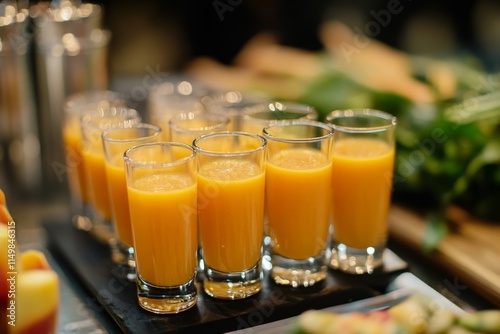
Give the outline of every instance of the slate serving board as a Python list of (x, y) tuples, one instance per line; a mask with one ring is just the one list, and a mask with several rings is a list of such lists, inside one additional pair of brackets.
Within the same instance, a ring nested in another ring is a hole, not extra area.
[(67, 270), (71, 270), (88, 291), (90, 296), (85, 302), (88, 307), (95, 312), (106, 312), (124, 333), (192, 333), (197, 331), (215, 333), (239, 330), (243, 333), (252, 333), (251, 327), (297, 315), (308, 309), (315, 309), (338, 305), (374, 296), (383, 292), (385, 286), (396, 276), (407, 269), (407, 264), (388, 249), (384, 255), (387, 259), (385, 266), (372, 275), (352, 276), (329, 271), (325, 282), (308, 288), (290, 288), (277, 285), (269, 279), (269, 274), (265, 272), (262, 292), (244, 300), (233, 301), (219, 300), (210, 297), (203, 293), (200, 279), (198, 283), (198, 304), (191, 309), (176, 315), (155, 315), (144, 310), (137, 305), (135, 283), (129, 281), (124, 278), (120, 269), (113, 264), (108, 246), (98, 241), (87, 232), (76, 229), (66, 218), (59, 221), (44, 221), (43, 225), (47, 233), (49, 249)]

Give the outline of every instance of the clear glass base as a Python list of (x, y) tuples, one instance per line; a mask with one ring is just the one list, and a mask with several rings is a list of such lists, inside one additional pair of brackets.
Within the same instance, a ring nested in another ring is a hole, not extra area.
[(112, 245), (111, 250), (111, 254), (113, 262), (118, 265), (124, 269), (122, 271), (128, 280), (135, 281), (136, 277), (136, 272), (135, 255), (134, 248), (130, 246), (124, 244), (118, 241)]
[(260, 261), (253, 267), (246, 271), (231, 273), (220, 272), (210, 268), (205, 262), (204, 279), (204, 290), (209, 296), (220, 299), (232, 300), (243, 299), (251, 296), (257, 293), (261, 290), (263, 276), (261, 263)]
[(386, 246), (385, 242), (382, 243), (376, 246), (358, 249), (351, 247), (333, 240), (332, 243), (331, 252), (329, 260), (329, 266), (333, 269), (352, 274), (371, 274), (377, 268), (383, 265), (383, 253)]
[(196, 305), (197, 301), (197, 289), (194, 276), (189, 282), (183, 285), (174, 287), (159, 287), (148, 283), (142, 279), (139, 274), (136, 281), (137, 283), (137, 292), (139, 305), (144, 309), (155, 314), (176, 314), (187, 310)]
[(293, 287), (301, 287), (299, 286), (307, 287), (312, 285), (325, 279), (327, 275), (327, 268), (325, 252), (321, 252), (318, 256), (309, 258), (304, 260), (293, 260), (274, 253), (271, 254), (271, 261), (272, 267), (271, 272), (271, 276), (275, 283), (282, 285), (289, 285)]

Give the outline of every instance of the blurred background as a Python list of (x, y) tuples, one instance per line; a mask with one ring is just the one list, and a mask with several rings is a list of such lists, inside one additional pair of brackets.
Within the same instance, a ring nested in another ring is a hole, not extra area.
[[(78, 71), (73, 63), (62, 64), (70, 72), (61, 74), (80, 84), (60, 92), (54, 92), (55, 86), (51, 81), (56, 75), (57, 64), (54, 64), (54, 47), (48, 52), (42, 37), (51, 27), (43, 21), (26, 24), (22, 28), (9, 29), (9, 5), (21, 9), (35, 6), (47, 8), (64, 3), (68, 0), (45, 2), (1, 0), (0, 6), (0, 40), (4, 42), (0, 52), (0, 120), (0, 184), (11, 196), (20, 199), (39, 199), (44, 201), (65, 196), (67, 189), (64, 178), (59, 173), (65, 164), (58, 165), (58, 157), (45, 158), (62, 149), (57, 142), (60, 129), (58, 115), (61, 105), (50, 105), (74, 91), (95, 88), (108, 88), (127, 93), (134, 101), (138, 109), (144, 108), (147, 90), (137, 88), (144, 85), (144, 79), (162, 73), (182, 73), (197, 57), (209, 57), (224, 65), (231, 65), (243, 47), (258, 33), (265, 32), (271, 33), (279, 44), (315, 52), (324, 49), (319, 37), (319, 28), (326, 20), (336, 20), (344, 23), (360, 36), (368, 36), (396, 49), (416, 55), (426, 55), (439, 58), (463, 55), (477, 57), (487, 72), (497, 72), (500, 68), (500, 3), (495, 0), (477, 0), (458, 3), (450, 0), (428, 1), (395, 0), (381, 1), (354, 0), (350, 1), (315, 0), (307, 1), (263, 0), (239, 0), (181, 1), (159, 0), (138, 1), (128, 0), (105, 0), (88, 2), (102, 7), (95, 22), (85, 23), (88, 27), (103, 28), (101, 36), (92, 35), (90, 41), (105, 48), (102, 54), (92, 54), (85, 60), (89, 68)], [(25, 17), (25, 21), (36, 20), (38, 8)], [(99, 67), (100, 58), (104, 57), (104, 66)], [(15, 50), (9, 53), (9, 45)]]
[[(396, 170), (394, 199), (409, 198), (413, 204), (430, 200), (440, 211), (453, 200), (468, 206), (472, 213), (500, 223), (500, 75), (500, 0), (453, 1), (449, 0), (420, 1), (416, 0), (180, 0), (102, 0), (98, 1), (58, 0), (48, 1), (0, 0), (0, 188), (4, 190), (11, 213), (22, 232), (15, 234), (23, 248), (45, 249), (45, 231), (40, 222), (67, 219), (71, 205), (66, 174), (74, 157), (65, 152), (62, 142), (63, 102), (69, 95), (83, 91), (109, 89), (124, 94), (131, 106), (144, 114), (147, 107), (147, 97), (154, 86), (171, 75), (198, 74), (206, 83), (233, 89), (261, 84), (275, 94), (289, 96), (299, 90), (298, 100), (326, 111), (346, 107), (378, 107), (398, 115), (398, 128), (403, 133), (397, 144), (398, 163), (403, 170)], [(477, 243), (471, 242), (473, 233), (465, 232), (463, 252), (455, 257), (485, 262), (484, 268), (491, 269), (498, 256), (498, 223), (490, 230), (480, 232)], [(340, 46), (340, 56), (328, 58), (332, 50), (326, 51), (321, 34), (324, 23), (333, 21), (342, 22), (351, 32)], [(420, 83), (443, 94), (436, 104), (412, 105), (406, 98), (419, 94)], [(420, 248), (420, 234), (404, 230), (394, 238), (406, 246), (415, 244)], [(435, 245), (447, 227), (437, 223), (421, 228)], [(440, 118), (452, 103), (459, 103), (454, 120), (471, 122), (454, 123)], [(431, 153), (428, 145), (434, 129), (444, 129), (448, 140), (432, 142)], [(461, 276), (472, 278), (468, 281), (472, 287), (479, 272), (465, 265)], [(413, 67), (406, 73), (392, 73), (405, 69), (398, 61), (400, 55), (408, 56)], [(64, 322), (73, 319), (71, 313), (81, 307), (62, 306)], [(438, 66), (427, 69), (424, 60), (440, 60), (449, 67)], [(257, 36), (264, 36), (264, 48), (251, 48)], [(359, 70), (348, 58), (355, 55), (362, 56)], [(426, 276), (434, 272), (427, 257), (423, 267)], [(457, 283), (457, 276), (450, 277), (450, 281), (437, 278), (440, 287), (451, 281)], [(447, 257), (436, 268), (446, 270)], [(87, 314), (79, 314), (76, 320), (89, 320)], [(491, 276), (496, 285), (498, 275), (495, 271)], [(376, 88), (389, 88), (393, 95)], [(486, 298), (492, 295), (489, 290), (484, 290)], [(405, 217), (400, 225), (409, 226)], [(490, 248), (493, 255), (481, 252)]]
[[(320, 26), (324, 21), (334, 19), (345, 23), (350, 27), (392, 46), (411, 53), (441, 56), (460, 53), (471, 53), (481, 57), (490, 70), (497, 71), (500, 61), (500, 2), (493, 0), (466, 1), (459, 4), (452, 0), (424, 1), (399, 0), (379, 1), (354, 0), (350, 1), (314, 0), (308, 2), (277, 0), (250, 0), (172, 1), (150, 0), (139, 3), (130, 0), (120, 1), (109, 0), (97, 2), (105, 6), (104, 23), (112, 32), (113, 36), (110, 47), (110, 69), (112, 77), (126, 75), (144, 75), (146, 67), (158, 66), (164, 71), (180, 71), (193, 57), (209, 56), (229, 65), (245, 44), (258, 32), (267, 31), (273, 33), (281, 44), (311, 50), (318, 50), (322, 48), (318, 33)], [(379, 24), (369, 24), (373, 21)]]

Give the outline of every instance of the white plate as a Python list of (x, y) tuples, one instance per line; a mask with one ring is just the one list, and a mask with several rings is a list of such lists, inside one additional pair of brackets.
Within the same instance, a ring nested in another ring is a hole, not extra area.
[[(377, 296), (345, 304), (330, 307), (322, 309), (323, 311), (339, 313), (345, 313), (354, 311), (365, 312), (388, 308), (401, 302), (413, 294), (418, 293), (426, 295), (433, 298), (433, 307), (440, 308), (440, 307), (449, 309), (458, 314), (465, 313), (462, 309), (411, 273), (407, 272), (400, 275), (388, 286), (387, 293)], [(292, 317), (237, 331), (229, 332), (235, 334), (282, 334), (290, 331), (298, 316)]]

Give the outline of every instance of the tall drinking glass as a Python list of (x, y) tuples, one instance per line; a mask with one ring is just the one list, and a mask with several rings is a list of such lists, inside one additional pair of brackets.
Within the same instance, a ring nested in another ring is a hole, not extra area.
[(161, 141), (161, 129), (153, 125), (144, 123), (140, 123), (129, 127), (108, 129), (103, 131), (102, 136), (106, 164), (106, 175), (110, 197), (112, 219), (118, 250), (115, 254), (114, 261), (124, 267), (126, 276), (131, 280), (135, 279), (136, 275), (135, 268), (135, 259), (133, 245), (133, 235), (130, 221), (129, 204), (128, 199), (123, 155), (126, 150), (137, 145)]
[(87, 230), (91, 228), (91, 224), (90, 220), (92, 210), (89, 206), (90, 202), (82, 154), (83, 144), (81, 130), (81, 118), (86, 114), (96, 112), (100, 109), (104, 109), (112, 107), (124, 107), (126, 104), (125, 100), (119, 93), (105, 90), (99, 90), (97, 91), (92, 91), (76, 93), (67, 97), (64, 103), (63, 128), (62, 130), (65, 149), (65, 156), (67, 168), (67, 174), (71, 205), (71, 209), (73, 216), (73, 222), (77, 228)]
[(328, 247), (331, 203), (331, 180), (332, 170), (331, 149), (333, 138), (333, 130), (329, 125), (313, 121), (300, 120), (274, 124), (265, 128), (262, 133), (268, 142), (266, 176), (266, 212), (270, 238), (271, 276), (276, 283), (295, 287), (302, 286), (307, 287), (325, 279), (327, 272), (326, 256)]
[(210, 296), (222, 299), (242, 299), (258, 293), (261, 289), (262, 281), (262, 250), (265, 179), (265, 156), (266, 140), (259, 135), (239, 132), (222, 132), (205, 135), (195, 139), (193, 145), (197, 151), (198, 171), (198, 204), (200, 235), (204, 264), (204, 291)]
[[(202, 135), (218, 132), (227, 131), (229, 124), (229, 118), (223, 115), (204, 113), (189, 112), (178, 114), (169, 120), (170, 136), (169, 141), (180, 142), (191, 145), (196, 138)], [(199, 269), (202, 272), (204, 265), (201, 246), (199, 248), (198, 253)]]
[(395, 151), (395, 133), (397, 118), (385, 112), (369, 109), (333, 111), (326, 116), (326, 121), (332, 125), (335, 131), (335, 137), (333, 149), (333, 171), (332, 175), (333, 195), (332, 205), (333, 221), (333, 230), (331, 254), (329, 265), (333, 268), (354, 274), (371, 273), (383, 263), (383, 253), (386, 246), (388, 227), (388, 212), (390, 207)]
[(86, 115), (82, 117), (81, 124), (83, 143), (82, 155), (85, 169), (85, 175), (89, 192), (91, 204), (93, 209), (93, 215), (91, 232), (100, 240), (105, 242), (112, 246), (112, 250), (116, 252), (116, 240), (111, 223), (112, 217), (112, 213), (105, 164), (105, 160), (102, 136), (103, 131), (111, 128), (128, 127), (141, 122), (141, 117), (135, 109), (123, 108), (114, 108), (102, 109), (97, 112)]
[[(318, 118), (318, 113), (313, 107), (306, 105), (288, 101), (269, 101), (267, 102), (258, 103), (247, 108), (242, 112), (241, 125), (242, 131), (254, 133), (261, 135), (264, 128), (276, 123), (285, 122), (292, 120), (309, 120), (316, 121)], [(263, 258), (264, 262), (264, 266), (268, 266), (269, 256), (269, 249), (270, 241), (268, 223), (267, 217), (265, 217), (264, 228), (264, 253)]]
[(197, 289), (195, 282), (197, 263), (198, 234), (197, 229), (197, 208), (196, 154), (191, 145), (180, 143), (154, 143), (136, 146), (127, 150), (124, 155), (126, 170), (127, 187), (136, 259), (138, 301), (140, 306), (148, 311), (161, 314), (178, 313), (193, 307), (197, 301)]

